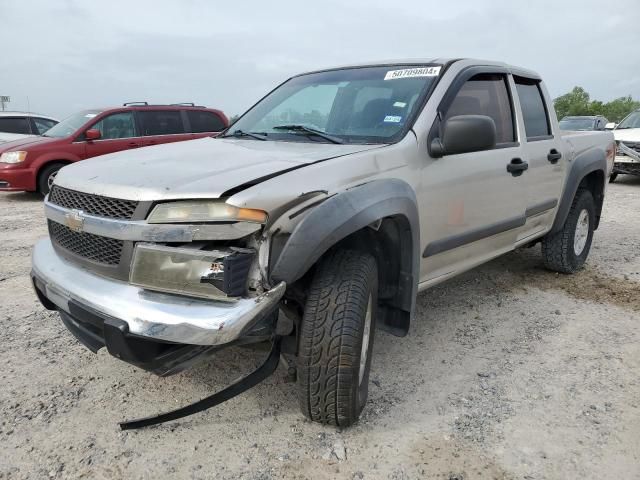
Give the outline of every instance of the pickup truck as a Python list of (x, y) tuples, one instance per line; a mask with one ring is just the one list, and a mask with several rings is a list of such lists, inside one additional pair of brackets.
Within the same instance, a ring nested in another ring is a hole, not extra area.
[(615, 159), (613, 170), (609, 180), (612, 184), (619, 174), (624, 174), (640, 176), (640, 109), (632, 112), (617, 125), (612, 124), (614, 136), (617, 143), (617, 155)]
[(466, 59), (386, 62), (320, 70), (291, 77), (258, 102), (218, 138), (208, 138), (114, 154), (62, 168), (44, 204), (50, 237), (39, 241), (33, 251), (32, 280), (43, 306), (58, 311), (65, 326), (94, 353), (104, 346), (115, 357), (160, 375), (170, 375), (230, 345), (271, 344), (265, 363), (238, 382), (194, 404), (153, 417), (121, 424), (121, 428), (136, 428), (179, 418), (218, 404), (246, 390), (274, 371), (283, 358), (296, 382), (300, 408), (310, 420), (344, 427), (356, 421), (366, 403), (376, 328), (404, 337), (416, 315), (416, 294), (515, 248), (541, 243), (542, 262), (549, 270), (570, 274), (583, 267), (600, 220), (606, 185), (616, 151), (611, 132), (561, 133), (545, 85), (535, 72), (501, 63)]

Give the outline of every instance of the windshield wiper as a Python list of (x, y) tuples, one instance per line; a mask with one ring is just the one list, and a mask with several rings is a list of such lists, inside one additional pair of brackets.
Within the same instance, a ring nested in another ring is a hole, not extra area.
[(335, 144), (342, 144), (345, 142), (343, 140), (337, 137), (327, 134), (323, 132), (303, 125), (295, 124), (290, 124), (288, 125), (282, 125), (271, 127), (275, 130), (287, 130), (299, 132), (306, 133), (310, 135), (315, 135), (325, 139)]
[(238, 129), (234, 131), (234, 132), (230, 134), (224, 135), (224, 137), (234, 137), (238, 138), (243, 137), (250, 137), (258, 140), (265, 141), (267, 140), (266, 136), (257, 133), (247, 132)]

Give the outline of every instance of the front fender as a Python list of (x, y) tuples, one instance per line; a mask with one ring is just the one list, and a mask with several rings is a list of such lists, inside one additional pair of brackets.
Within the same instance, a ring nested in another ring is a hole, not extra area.
[(369, 182), (334, 195), (316, 207), (295, 227), (274, 263), (271, 272), (271, 279), (276, 282), (284, 281), (289, 285), (302, 277), (320, 258), (327, 250), (350, 235), (379, 220), (389, 217), (400, 217), (402, 221), (400, 264), (400, 284), (398, 290), (399, 294), (393, 303), (395, 307), (407, 312), (407, 320), (412, 316), (415, 304), (419, 274), (420, 251), (419, 220), (416, 196), (411, 186), (399, 179), (382, 179)]

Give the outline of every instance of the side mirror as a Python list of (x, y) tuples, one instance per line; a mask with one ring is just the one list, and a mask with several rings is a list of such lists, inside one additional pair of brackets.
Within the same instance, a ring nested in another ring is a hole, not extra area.
[(430, 146), (430, 153), (433, 157), (437, 158), (447, 155), (487, 150), (494, 148), (496, 144), (496, 128), (494, 120), (488, 116), (480, 115), (462, 115), (449, 118), (445, 123), (442, 129), (442, 136), (433, 140)]
[(606, 130), (612, 130), (616, 128), (617, 124), (613, 122), (610, 122), (606, 124), (604, 128)]
[(96, 129), (90, 129), (85, 132), (85, 139), (90, 141), (97, 140), (101, 138), (101, 134), (100, 130)]

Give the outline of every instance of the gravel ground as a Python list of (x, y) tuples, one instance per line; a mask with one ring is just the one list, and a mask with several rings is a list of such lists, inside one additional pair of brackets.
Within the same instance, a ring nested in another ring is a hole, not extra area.
[(415, 479), (585, 479), (640, 478), (640, 179), (622, 176), (608, 191), (601, 227), (596, 234), (588, 266), (574, 277), (543, 271), (538, 247), (514, 252), (419, 295), (417, 316), (409, 336), (403, 339), (377, 334), (371, 378), (370, 400), (358, 425), (342, 431), (310, 423), (299, 414), (293, 384), (287, 382), (282, 366), (270, 379), (240, 397), (207, 412), (176, 422), (140, 431), (120, 432), (117, 421), (154, 413), (196, 400), (223, 386), (260, 363), (262, 352), (232, 348), (187, 372), (163, 380), (119, 361), (102, 351), (96, 356), (77, 343), (54, 314), (42, 309), (29, 286), (30, 250), (35, 240), (46, 234), (40, 198), (29, 194), (0, 194), (1, 249), (0, 286), (0, 352), (5, 366), (0, 374), (0, 479), (53, 478), (183, 478), (262, 479), (280, 478)]

